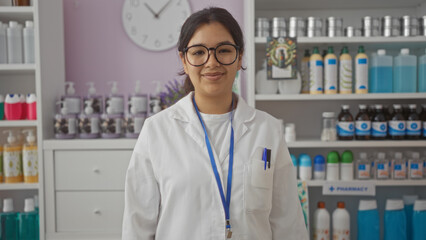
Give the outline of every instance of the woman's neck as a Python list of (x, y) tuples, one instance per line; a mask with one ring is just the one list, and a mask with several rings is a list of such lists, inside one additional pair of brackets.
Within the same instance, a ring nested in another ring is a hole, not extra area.
[[(198, 108), (200, 112), (207, 114), (223, 114), (231, 111), (232, 105), (232, 100), (233, 96), (232, 91), (229, 95), (228, 93), (224, 98), (223, 96), (219, 97), (213, 97), (201, 96), (200, 94), (194, 93), (195, 100)], [(234, 109), (236, 106), (236, 98), (234, 101)]]

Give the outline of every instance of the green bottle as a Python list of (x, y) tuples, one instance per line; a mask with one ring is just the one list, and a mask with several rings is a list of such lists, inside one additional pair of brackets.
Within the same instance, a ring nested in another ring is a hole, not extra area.
[(34, 199), (32, 198), (29, 198), (25, 199), (25, 205), (24, 212), (21, 213), (19, 219), (20, 219), (19, 224), (19, 230), (20, 240), (38, 240), (39, 238), (39, 227), (38, 214), (35, 210), (34, 203)]
[(353, 155), (352, 151), (348, 150), (347, 150), (342, 153), (341, 172), (341, 180), (346, 181), (352, 181), (354, 178), (353, 156)]
[(339, 153), (336, 151), (332, 151), (328, 153), (327, 158), (327, 165), (326, 180), (329, 181), (335, 181), (339, 180), (339, 158), (340, 160)]
[(4, 99), (3, 95), (0, 94), (0, 120), (3, 120), (4, 118)]
[(19, 228), (18, 224), (19, 214), (20, 213), (14, 212), (13, 204), (13, 200), (10, 198), (6, 198), (3, 202), (3, 213), (0, 213), (0, 221), (1, 225), (0, 230), (0, 240), (19, 240)]

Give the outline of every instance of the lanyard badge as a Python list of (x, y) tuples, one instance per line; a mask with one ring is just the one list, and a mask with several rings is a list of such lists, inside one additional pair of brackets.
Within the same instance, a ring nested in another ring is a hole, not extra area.
[(234, 98), (232, 98), (232, 109), (230, 113), (231, 132), (229, 154), (229, 158), (228, 177), (227, 186), (226, 199), (225, 197), (219, 173), (218, 172), (211, 145), (208, 136), (206, 128), (200, 113), (194, 97), (193, 98), (193, 103), (199, 119), (203, 128), (205, 135), (205, 140), (209, 155), (212, 167), (220, 194), (223, 206), (225, 211), (226, 223), (226, 236), (229, 240), (232, 236), (232, 233), (230, 221), (230, 204), (232, 184), (233, 159), (234, 145), (234, 133), (232, 125), (233, 121)]

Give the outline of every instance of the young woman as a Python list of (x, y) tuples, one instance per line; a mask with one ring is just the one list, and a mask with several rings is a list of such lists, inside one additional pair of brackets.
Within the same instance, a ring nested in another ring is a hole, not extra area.
[(238, 24), (229, 12), (221, 8), (208, 8), (192, 14), (182, 26), (178, 48), (184, 69), (187, 76), (186, 85), (190, 93), (174, 105), (146, 120), (132, 156), (127, 173), (125, 191), (125, 207), (123, 225), (123, 239), (192, 240), (238, 239), (253, 240), (275, 240), (279, 239), (300, 240), (308, 239), (297, 191), (296, 179), (288, 150), (283, 139), (282, 127), (276, 119), (266, 113), (250, 108), (242, 98), (232, 92), (232, 87), (236, 74), (242, 67), (242, 58), (244, 50), (243, 34)]

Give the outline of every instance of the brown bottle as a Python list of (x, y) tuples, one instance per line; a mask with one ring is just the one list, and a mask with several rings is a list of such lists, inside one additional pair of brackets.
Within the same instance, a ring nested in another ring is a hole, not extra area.
[(15, 6), (30, 6), (30, 0), (12, 0), (12, 5)]
[(337, 131), (337, 135), (339, 140), (353, 140), (355, 127), (354, 126), (354, 121), (353, 117), (349, 111), (349, 105), (342, 105), (342, 109), (338, 116)]
[(420, 117), (422, 125), (422, 137), (420, 138), (425, 139), (426, 139), (426, 104), (422, 104), (422, 111), (420, 115)]
[(395, 140), (403, 140), (405, 137), (406, 125), (406, 121), (402, 112), (402, 108), (400, 104), (394, 104), (393, 107), (394, 110), (388, 125), (390, 139)]
[(408, 108), (409, 108), (406, 125), (406, 139), (412, 140), (416, 140), (420, 139), (421, 135), (422, 126), (420, 117), (417, 112), (417, 105), (415, 104), (409, 104)]
[(371, 131), (371, 120), (367, 111), (367, 106), (363, 104), (359, 105), (359, 112), (356, 117), (355, 120), (355, 136), (357, 140), (368, 140), (370, 139)]

